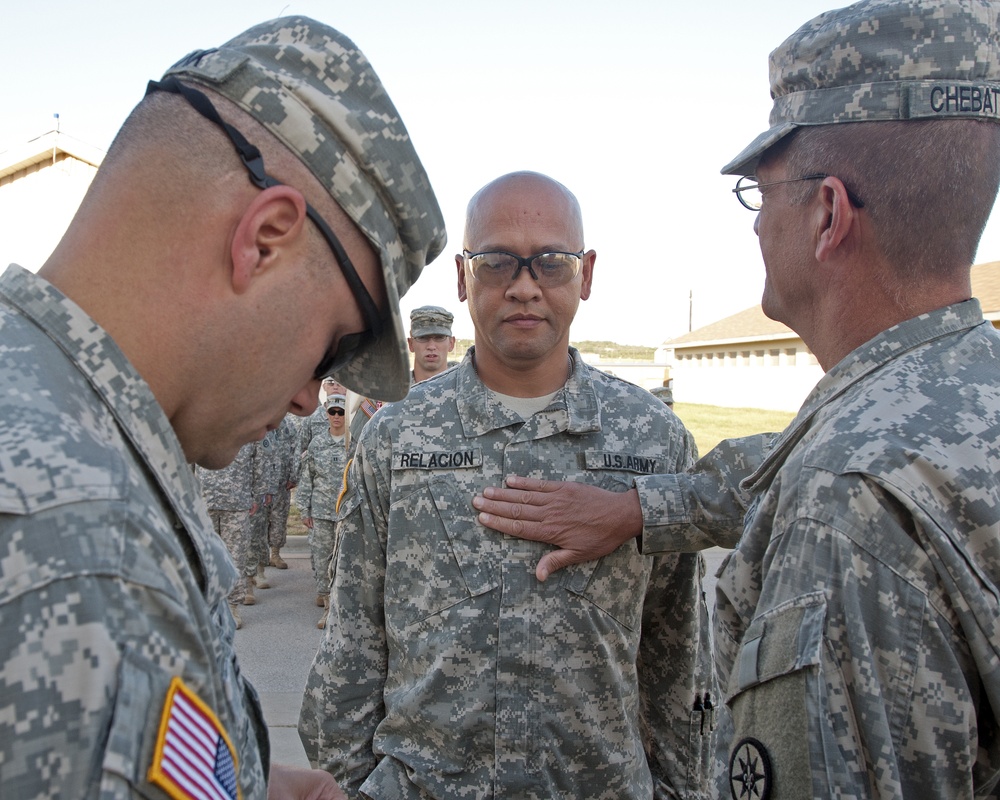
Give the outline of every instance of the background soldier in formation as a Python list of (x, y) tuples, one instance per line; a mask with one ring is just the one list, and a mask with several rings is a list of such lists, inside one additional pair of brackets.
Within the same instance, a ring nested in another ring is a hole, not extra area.
[[(691, 464), (682, 423), (646, 391), (587, 366), (567, 342), (579, 300), (589, 298), (596, 253), (584, 250), (580, 206), (566, 187), (536, 173), (517, 173), (488, 184), (469, 204), (464, 255), (457, 256), (459, 298), (469, 302), (477, 339), (460, 366), (434, 379), (413, 385), (406, 400), (383, 407), (361, 434), (341, 509), (327, 632), (308, 679), (299, 731), (311, 762), (331, 771), (352, 795), (401, 798), (506, 797), (703, 797), (712, 749), (711, 721), (705, 719), (704, 702), (715, 697), (700, 554), (644, 557), (631, 541), (600, 561), (565, 572), (563, 581), (538, 582), (529, 568), (544, 549), (535, 543), (487, 534), (476, 524), (470, 498), (512, 470), (539, 476), (565, 476), (624, 491), (640, 471), (675, 472)], [(508, 253), (478, 253), (485, 242)]]
[(252, 481), (256, 451), (256, 443), (251, 442), (240, 448), (235, 459), (223, 469), (214, 470), (195, 467), (205, 502), (215, 531), (222, 539), (240, 576), (228, 598), (229, 606), (238, 628), (242, 627), (242, 620), (238, 612), (238, 604), (254, 605), (255, 601), (254, 586), (254, 568), (250, 560), (250, 518), (256, 509), (252, 488)]
[(287, 414), (278, 427), (270, 431), (256, 444), (253, 485), (257, 511), (251, 518), (251, 558), (255, 563), (255, 580), (259, 588), (269, 588), (264, 567), (271, 565), (285, 570), (287, 566), (280, 557), (280, 547), (285, 544), (287, 533), (287, 522), (298, 438), (298, 430)]
[(313, 437), (319, 434), (325, 434), (329, 427), (329, 418), (324, 405), (326, 399), (335, 394), (346, 395), (348, 390), (333, 378), (329, 377), (322, 381), (318, 407), (308, 418), (302, 419), (298, 427), (298, 438), (296, 448), (296, 458), (294, 468), (295, 481), (298, 482), (301, 468), (301, 455), (306, 452)]
[(303, 523), (309, 530), (310, 553), (316, 588), (316, 605), (325, 609), (317, 626), (324, 629), (328, 617), (330, 588), (329, 565), (336, 546), (335, 527), (337, 505), (343, 486), (347, 455), (345, 444), (346, 420), (346, 397), (338, 394), (327, 397), (323, 407), (328, 419), (327, 431), (313, 437), (306, 452), (302, 454), (299, 486), (296, 492), (296, 501)]
[(445, 309), (437, 306), (423, 306), (413, 310), (410, 315), (410, 334), (408, 341), (410, 352), (414, 354), (412, 377), (413, 383), (425, 380), (444, 371), (455, 363), (448, 361), (448, 356), (455, 348), (455, 338), (452, 333), (453, 314)]

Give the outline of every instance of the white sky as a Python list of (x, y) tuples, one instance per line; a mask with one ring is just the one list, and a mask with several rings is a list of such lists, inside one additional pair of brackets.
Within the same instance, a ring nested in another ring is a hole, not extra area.
[[(0, 51), (0, 151), (52, 129), (58, 112), (62, 132), (104, 149), (151, 80), (191, 50), (216, 46), (255, 23), (288, 13), (322, 19), (350, 36), (368, 56), (404, 119), (434, 186), (446, 220), (450, 243), (401, 302), (405, 312), (422, 303), (442, 304), (456, 312), (455, 334), (471, 338), (472, 324), (457, 299), (453, 255), (461, 250), (465, 204), (477, 189), (502, 173), (527, 168), (551, 175), (576, 193), (583, 208), (587, 246), (598, 251), (593, 294), (578, 313), (572, 337), (654, 345), (688, 331), (689, 292), (693, 293), (693, 326), (697, 328), (760, 302), (764, 270), (752, 228), (753, 214), (740, 206), (730, 191), (736, 181), (718, 170), (768, 125), (767, 54), (801, 23), (836, 4), (836, 0), (718, 0), (712, 3), (674, 3), (667, 0), (427, 0), (358, 0), (176, 0), (162, 5), (140, 0), (55, 1), (4, 3), (5, 42)], [(1000, 213), (993, 214), (976, 261), (1000, 260)]]

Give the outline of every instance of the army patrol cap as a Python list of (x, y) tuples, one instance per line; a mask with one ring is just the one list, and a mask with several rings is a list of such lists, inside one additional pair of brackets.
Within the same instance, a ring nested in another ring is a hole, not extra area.
[(665, 404), (672, 405), (674, 402), (673, 396), (671, 388), (664, 386), (659, 386), (650, 390), (651, 393)]
[(753, 175), (762, 153), (798, 127), (867, 121), (968, 118), (1000, 122), (1000, 3), (984, 0), (864, 0), (847, 7), (821, 14), (800, 28), (771, 53), (769, 61), (772, 106), (770, 127), (721, 170), (722, 174)]
[(326, 398), (324, 402), (324, 409), (328, 411), (332, 408), (337, 408), (346, 409), (346, 396), (342, 394), (335, 394)]
[(432, 306), (422, 306), (412, 311), (410, 315), (410, 336), (415, 338), (423, 336), (436, 335), (452, 336), (452, 326), (454, 315), (442, 307)]
[(355, 43), (335, 29), (306, 17), (283, 17), (253, 27), (218, 48), (193, 52), (164, 73), (222, 94), (261, 123), (304, 163), (368, 239), (380, 259), (388, 297), (388, 314), (383, 334), (334, 375), (340, 383), (364, 395), (385, 400), (400, 400), (409, 390), (408, 350), (398, 302), (426, 266), (441, 252), (446, 242), (444, 220), (431, 186), (404, 125), (377, 75)]

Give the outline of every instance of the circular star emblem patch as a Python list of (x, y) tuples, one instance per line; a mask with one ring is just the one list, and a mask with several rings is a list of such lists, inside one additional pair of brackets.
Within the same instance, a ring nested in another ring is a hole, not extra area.
[(733, 800), (768, 800), (771, 792), (772, 782), (770, 759), (766, 749), (762, 743), (755, 739), (747, 737), (741, 740), (732, 751), (729, 764), (730, 789)]

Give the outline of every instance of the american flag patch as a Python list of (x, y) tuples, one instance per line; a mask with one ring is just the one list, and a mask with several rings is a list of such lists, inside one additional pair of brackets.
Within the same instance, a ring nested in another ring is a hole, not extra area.
[(215, 714), (179, 677), (174, 677), (168, 690), (159, 728), (153, 762), (148, 773), (148, 779), (176, 800), (237, 800), (241, 798), (236, 779), (238, 760), (230, 739)]
[(375, 401), (367, 397), (362, 400), (360, 407), (364, 414), (370, 419), (374, 414), (382, 405), (382, 401)]

